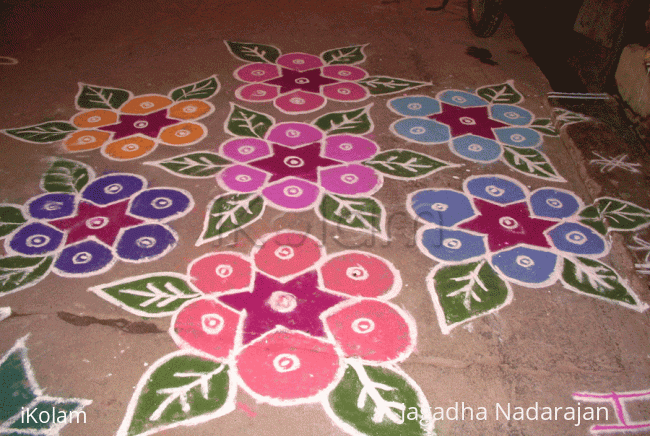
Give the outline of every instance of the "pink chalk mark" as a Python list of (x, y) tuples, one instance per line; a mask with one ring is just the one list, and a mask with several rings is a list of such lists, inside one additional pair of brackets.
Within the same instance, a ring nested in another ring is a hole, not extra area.
[(595, 425), (591, 428), (591, 432), (613, 430), (619, 430), (623, 431), (628, 430), (650, 429), (650, 422), (647, 421), (639, 423), (635, 422), (628, 422), (625, 407), (625, 399), (637, 400), (644, 399), (650, 400), (650, 390), (642, 392), (627, 392), (619, 393), (612, 391), (611, 394), (597, 394), (573, 393), (574, 399), (582, 398), (587, 401), (600, 402), (609, 402), (614, 406), (619, 424)]
[(237, 402), (236, 405), (236, 407), (246, 413), (249, 417), (253, 418), (256, 417), (257, 414), (252, 410), (245, 404), (241, 402)]

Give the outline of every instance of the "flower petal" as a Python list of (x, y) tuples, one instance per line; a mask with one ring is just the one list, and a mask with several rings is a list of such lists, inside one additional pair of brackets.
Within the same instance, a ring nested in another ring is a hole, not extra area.
[(199, 289), (206, 294), (215, 293), (220, 293), (228, 291), (241, 289), (250, 286), (252, 275), (250, 262), (237, 254), (229, 253), (217, 253), (204, 256), (193, 261), (188, 268), (188, 273), (191, 278), (192, 283)]
[(590, 228), (577, 223), (563, 223), (550, 231), (549, 235), (557, 249), (567, 252), (582, 255), (597, 255), (605, 252), (607, 246), (602, 237)]
[(238, 138), (226, 142), (221, 145), (221, 152), (224, 156), (240, 162), (246, 162), (270, 155), (271, 151), (269, 145), (263, 140), (255, 138)]
[(345, 166), (339, 166), (325, 169), (320, 171), (321, 184), (324, 189), (330, 192), (343, 195), (353, 195), (372, 192), (377, 189), (381, 184), (381, 180), (373, 168), (360, 165), (347, 165)]
[(102, 151), (103, 154), (110, 159), (115, 160), (127, 160), (136, 159), (151, 153), (156, 147), (156, 142), (150, 139), (139, 136), (131, 136), (109, 143), (103, 146)]
[(58, 274), (63, 275), (81, 275), (98, 274), (104, 272), (112, 266), (114, 261), (114, 255), (108, 247), (93, 240), (87, 240), (77, 244), (68, 246), (61, 252), (54, 266)]
[(334, 135), (327, 137), (325, 145), (325, 156), (337, 160), (346, 162), (361, 161), (372, 157), (380, 150), (376, 143), (363, 137), (350, 135)]
[(512, 125), (523, 126), (529, 124), (533, 119), (532, 113), (518, 106), (499, 104), (494, 104), (490, 108), (491, 117), (498, 120)]
[(493, 162), (499, 159), (502, 153), (502, 146), (493, 140), (474, 135), (466, 135), (460, 137), (454, 138), (452, 142), (452, 150), (457, 154), (464, 158), (484, 163)]
[(254, 102), (259, 102), (270, 101), (276, 98), (279, 94), (279, 88), (270, 85), (259, 83), (248, 84), (238, 88), (235, 93), (236, 97), (242, 100)]
[(123, 260), (130, 261), (149, 261), (161, 257), (174, 247), (177, 241), (177, 237), (165, 226), (158, 224), (147, 224), (129, 228), (125, 231), (118, 242), (116, 247), (118, 256)]
[(278, 109), (286, 113), (297, 114), (313, 112), (323, 107), (326, 103), (326, 99), (320, 95), (300, 91), (296, 91), (282, 96), (275, 99), (274, 104)]
[(365, 300), (339, 310), (325, 320), (335, 339), (342, 349), (346, 357), (358, 357), (367, 361), (376, 362), (384, 362), (398, 360), (408, 354), (414, 342), (414, 336), (404, 316), (388, 304), (380, 301)]
[(195, 100), (182, 101), (175, 104), (169, 108), (168, 115), (171, 117), (184, 120), (189, 120), (202, 118), (208, 115), (214, 111), (214, 106), (206, 102), (194, 99)]
[(333, 345), (306, 335), (292, 332), (272, 332), (244, 348), (237, 357), (237, 370), (242, 381), (252, 394), (263, 400), (277, 405), (288, 404), (296, 404), (296, 400), (303, 402), (316, 402), (321, 400), (320, 393), (326, 390), (337, 378), (341, 363)]
[(314, 205), (319, 197), (320, 191), (318, 187), (310, 183), (300, 179), (292, 178), (288, 178), (276, 184), (265, 188), (262, 192), (265, 198), (281, 208), (296, 211), (302, 209), (306, 209)]
[(173, 101), (166, 96), (151, 94), (153, 95), (144, 95), (135, 97), (128, 101), (120, 108), (120, 112), (128, 114), (149, 114), (165, 107), (173, 103)]
[(440, 101), (457, 106), (462, 107), (470, 107), (487, 106), (488, 102), (474, 94), (462, 91), (454, 90), (449, 90), (441, 92), (436, 96)]
[(188, 212), (194, 206), (190, 194), (176, 189), (166, 188), (156, 188), (154, 189), (148, 189), (138, 194), (132, 201), (130, 206), (129, 213), (138, 216), (152, 219), (169, 221), (171, 219), (176, 219)]
[(235, 70), (234, 74), (235, 78), (245, 82), (261, 82), (275, 78), (280, 76), (279, 68), (275, 64), (257, 63), (245, 65)]
[(441, 112), (441, 105), (436, 99), (425, 96), (413, 96), (411, 97), (402, 97), (393, 99), (388, 102), (388, 105), (390, 109), (399, 114), (410, 117), (424, 117)]
[(324, 96), (330, 99), (338, 101), (361, 101), (369, 96), (369, 92), (360, 85), (350, 82), (343, 82), (327, 85), (322, 87), (322, 92)]
[(304, 233), (286, 232), (281, 232), (264, 241), (262, 246), (258, 251), (254, 253), (254, 259), (256, 267), (263, 272), (278, 278), (292, 276), (312, 267), (321, 257), (322, 253), (319, 241)]
[(356, 252), (343, 252), (329, 259), (321, 268), (321, 272), (324, 286), (331, 290), (354, 296), (367, 297), (379, 297), (392, 290), (398, 278), (395, 271), (382, 259), (369, 254)]
[(427, 144), (440, 143), (448, 141), (450, 137), (449, 127), (433, 120), (418, 118), (404, 118), (392, 124), (391, 129), (398, 135), (415, 142)]
[(524, 200), (526, 196), (522, 188), (516, 182), (499, 177), (491, 176), (471, 178), (465, 182), (466, 190), (471, 194), (480, 198), (503, 204)]
[(286, 68), (298, 71), (304, 71), (320, 67), (324, 64), (319, 57), (309, 54), (297, 52), (298, 53), (289, 53), (281, 56), (277, 59), (276, 63)]
[(109, 138), (111, 134), (107, 132), (92, 130), (83, 130), (72, 133), (62, 142), (66, 150), (73, 152), (89, 150), (100, 148)]
[(73, 124), (78, 127), (84, 129), (94, 128), (117, 123), (118, 119), (118, 115), (115, 111), (103, 109), (95, 109), (92, 110), (81, 112), (75, 115), (72, 120)]
[(541, 216), (560, 219), (569, 217), (576, 213), (580, 207), (581, 203), (573, 194), (565, 191), (548, 188), (543, 188), (535, 191), (530, 198), (530, 203), (535, 214)]
[(451, 227), (460, 222), (475, 215), (475, 213), (470, 201), (463, 193), (451, 190), (426, 190), (415, 193), (412, 198), (411, 203), (412, 210), (421, 218), (429, 222), (446, 227)]
[(160, 133), (159, 137), (161, 141), (169, 145), (188, 145), (196, 143), (203, 139), (207, 134), (207, 129), (202, 124), (190, 122), (183, 122), (185, 123), (178, 124), (164, 128)]
[(492, 263), (502, 273), (510, 278), (523, 283), (541, 285), (551, 280), (555, 281), (554, 273), (557, 261), (557, 255), (546, 251), (537, 250), (525, 247), (516, 247), (509, 250), (500, 252), (492, 257)]
[(354, 66), (348, 65), (333, 65), (329, 66), (322, 67), (322, 75), (328, 77), (340, 80), (355, 81), (360, 80), (364, 78), (368, 75), (366, 71), (360, 68)]
[(8, 242), (9, 247), (16, 252), (24, 255), (33, 256), (42, 255), (54, 251), (61, 245), (64, 235), (64, 233), (46, 224), (38, 222), (32, 222), (20, 228), (11, 238)]
[(226, 358), (234, 346), (237, 327), (240, 315), (218, 302), (211, 299), (197, 299), (182, 307), (172, 321), (173, 329), (170, 334), (179, 347), (189, 346), (218, 358)]
[(433, 257), (439, 261), (448, 262), (461, 262), (468, 259), (484, 255), (486, 251), (485, 243), (482, 237), (470, 234), (464, 231), (452, 230), (444, 228), (436, 228), (432, 229), (427, 229), (422, 232), (420, 242), (425, 250)]
[(539, 133), (532, 129), (524, 127), (511, 127), (507, 128), (498, 128), (494, 130), (498, 140), (506, 144), (518, 147), (523, 147), (525, 148), (534, 147), (542, 143), (542, 138)]
[(75, 210), (75, 203), (76, 195), (65, 193), (49, 193), (33, 198), (26, 204), (30, 215), (35, 218), (49, 220), (71, 216)]
[(240, 192), (253, 192), (258, 190), (264, 183), (268, 176), (268, 174), (262, 171), (243, 165), (235, 165), (227, 168), (220, 173), (217, 177), (218, 182), (228, 189)]
[(145, 181), (143, 178), (127, 174), (116, 174), (114, 175), (108, 175), (97, 179), (85, 187), (82, 193), (82, 197), (100, 205), (105, 205), (116, 201), (125, 199), (139, 191), (145, 186)]
[(323, 138), (323, 132), (316, 128), (308, 124), (302, 123), (289, 123), (280, 123), (275, 125), (268, 131), (266, 139), (271, 142), (293, 147), (310, 144), (319, 141)]

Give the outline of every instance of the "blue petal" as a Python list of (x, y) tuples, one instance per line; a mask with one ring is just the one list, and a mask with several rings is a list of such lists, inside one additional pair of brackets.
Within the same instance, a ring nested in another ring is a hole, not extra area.
[(101, 270), (111, 263), (114, 258), (113, 254), (109, 248), (93, 240), (87, 240), (80, 243), (66, 247), (61, 253), (55, 264), (55, 268), (66, 274), (90, 274)]
[(470, 234), (463, 231), (453, 230), (442, 228), (426, 229), (422, 234), (422, 243), (424, 246), (433, 257), (441, 261), (456, 262), (460, 262), (475, 257), (480, 256), (486, 253), (485, 245), (482, 237)]
[(560, 250), (571, 253), (582, 255), (593, 255), (605, 252), (606, 244), (602, 237), (591, 229), (583, 225), (576, 223), (564, 223), (550, 231), (549, 234), (555, 246)]
[(506, 128), (498, 128), (494, 130), (498, 140), (506, 144), (518, 147), (527, 148), (534, 147), (542, 143), (541, 135), (534, 130), (524, 127), (508, 127)]
[(440, 143), (448, 141), (450, 138), (449, 127), (432, 120), (417, 118), (405, 118), (394, 123), (393, 126), (395, 132), (399, 135), (415, 142), (424, 143)]
[(452, 90), (448, 90), (439, 94), (437, 97), (440, 101), (457, 106), (462, 107), (473, 107), (484, 106), (488, 105), (488, 102), (474, 94), (462, 91)]
[(64, 233), (50, 226), (38, 222), (34, 222), (24, 226), (13, 236), (9, 242), (9, 246), (16, 252), (26, 255), (42, 255), (56, 250), (60, 245), (63, 239)]
[(33, 217), (39, 219), (51, 220), (70, 216), (74, 213), (75, 207), (75, 195), (66, 193), (48, 193), (30, 201), (28, 205), (29, 214)]
[(149, 224), (130, 228), (124, 232), (117, 245), (117, 253), (119, 257), (125, 260), (138, 261), (147, 261), (152, 260), (163, 255), (174, 246), (177, 241), (171, 231), (164, 226), (159, 224)]
[(517, 247), (510, 250), (501, 252), (493, 256), (492, 261), (493, 265), (508, 277), (525, 283), (538, 284), (542, 283), (550, 279), (555, 269), (557, 261), (557, 255), (549, 252), (537, 250), (525, 247)]
[(438, 113), (442, 110), (439, 102), (431, 97), (421, 96), (415, 96), (413, 97), (407, 97), (397, 98), (389, 101), (389, 106), (397, 112), (405, 116), (426, 116)]
[(188, 210), (191, 205), (191, 199), (184, 193), (178, 190), (166, 188), (157, 188), (143, 191), (134, 198), (131, 204), (130, 213), (142, 217), (160, 220), (175, 216), (179, 216)]
[(492, 162), (498, 159), (501, 155), (502, 147), (495, 141), (474, 135), (466, 135), (464, 136), (455, 138), (452, 142), (453, 149), (461, 156), (474, 161), (483, 162)]
[(515, 183), (511, 181), (497, 177), (491, 176), (481, 177), (472, 179), (466, 182), (467, 189), (473, 196), (503, 204), (513, 203), (512, 202), (524, 200), (526, 197), (524, 191)]
[(140, 178), (133, 175), (120, 174), (110, 175), (99, 178), (87, 186), (83, 192), (82, 197), (100, 205), (105, 205), (115, 201), (122, 200), (127, 198), (139, 191), (144, 187), (144, 181)]
[(573, 195), (566, 192), (548, 188), (538, 190), (531, 195), (530, 202), (535, 215), (560, 219), (569, 217), (578, 211), (580, 204), (578, 200)]
[(427, 190), (419, 192), (412, 197), (412, 209), (419, 217), (427, 221), (441, 226), (450, 227), (457, 223), (475, 215), (475, 213), (468, 198), (464, 194), (451, 190)]
[(524, 126), (530, 123), (534, 117), (529, 111), (517, 106), (511, 105), (495, 104), (490, 109), (492, 118), (513, 125), (520, 126)]

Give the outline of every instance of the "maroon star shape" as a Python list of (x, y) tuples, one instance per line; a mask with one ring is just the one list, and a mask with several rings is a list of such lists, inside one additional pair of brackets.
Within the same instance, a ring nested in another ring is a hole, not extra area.
[(152, 138), (157, 138), (160, 130), (167, 126), (179, 123), (180, 121), (167, 118), (167, 108), (147, 115), (135, 115), (121, 114), (119, 117), (119, 123), (101, 127), (97, 129), (114, 133), (113, 140), (133, 135), (140, 134), (148, 136)]
[(280, 86), (280, 93), (286, 93), (298, 89), (309, 92), (315, 93), (319, 93), (321, 86), (339, 82), (336, 80), (322, 76), (319, 68), (303, 71), (299, 71), (282, 68), (281, 77), (276, 78), (266, 81), (265, 83), (272, 85)]
[(256, 274), (252, 293), (247, 291), (219, 296), (219, 300), (238, 311), (246, 310), (246, 316), (243, 327), (243, 344), (248, 343), (280, 325), (292, 330), (298, 330), (317, 337), (326, 337), (323, 322), (320, 317), (322, 313), (347, 298), (329, 293), (318, 288), (318, 274), (314, 271), (310, 271), (284, 283), (275, 280), (261, 273)]
[(287, 147), (279, 144), (272, 144), (273, 156), (263, 158), (247, 164), (272, 174), (269, 182), (271, 182), (282, 179), (286, 177), (296, 177), (313, 182), (317, 182), (318, 176), (318, 168), (323, 168), (341, 164), (341, 162), (320, 156), (321, 146), (319, 142), (296, 148)]
[(458, 227), (487, 235), (488, 245), (493, 252), (522, 243), (540, 247), (551, 248), (544, 233), (548, 228), (554, 226), (558, 222), (531, 217), (527, 202), (522, 202), (503, 206), (482, 199), (474, 198), (474, 204), (480, 214), (471, 220), (461, 224)]
[(60, 219), (48, 222), (52, 225), (63, 231), (68, 231), (68, 235), (66, 241), (66, 246), (93, 236), (111, 247), (121, 229), (134, 226), (144, 221), (125, 214), (129, 204), (129, 199), (105, 206), (99, 206), (83, 201), (79, 203), (77, 215), (73, 217)]
[(508, 127), (508, 125), (489, 118), (488, 107), (471, 107), (467, 108), (459, 107), (450, 104), (442, 103), (442, 112), (428, 117), (429, 118), (448, 125), (453, 138), (467, 134), (471, 134), (483, 137), (489, 139), (496, 139), (492, 128)]

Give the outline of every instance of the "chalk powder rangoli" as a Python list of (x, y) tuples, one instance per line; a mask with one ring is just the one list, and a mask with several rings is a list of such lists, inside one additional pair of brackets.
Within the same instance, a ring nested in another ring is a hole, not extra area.
[(160, 161), (147, 162), (182, 177), (216, 177), (218, 184), (231, 193), (217, 196), (208, 207), (202, 234), (197, 245), (225, 236), (252, 223), (263, 215), (266, 205), (289, 212), (314, 209), (322, 219), (343, 228), (376, 234), (379, 238), (388, 239), (385, 227), (386, 214), (382, 203), (370, 195), (382, 187), (384, 176), (399, 179), (416, 179), (453, 165), (412, 151), (397, 149), (381, 152), (377, 144), (367, 136), (374, 128), (369, 114), (370, 106), (349, 111), (325, 114), (310, 124), (295, 122), (276, 123), (273, 117), (232, 104), (232, 110), (225, 124), (225, 131), (237, 137), (221, 144), (219, 153), (203, 152), (191, 153)]
[(627, 406), (629, 403), (650, 401), (650, 390), (644, 391), (620, 392), (598, 393), (578, 392), (573, 394), (573, 398), (577, 401), (596, 403), (609, 403), (614, 409), (618, 423), (612, 424), (599, 424), (593, 425), (590, 429), (590, 434), (594, 435), (609, 434), (619, 434), (640, 433), (645, 430), (650, 430), (650, 420), (640, 421), (636, 421), (631, 417)]
[(89, 400), (76, 398), (63, 398), (46, 395), (37, 382), (33, 369), (27, 355), (26, 341), (29, 335), (17, 340), (13, 347), (0, 359), (0, 379), (2, 383), (0, 387), (0, 434), (12, 435), (57, 436), (62, 428), (70, 423), (86, 423), (85, 414), (82, 409), (93, 402)]
[(321, 404), (334, 423), (351, 435), (432, 435), (433, 423), (427, 401), (418, 385), (396, 365), (410, 355), (416, 343), (416, 326), (411, 316), (390, 301), (401, 289), (400, 274), (391, 263), (381, 258), (358, 251), (347, 251), (327, 255), (320, 241), (305, 233), (286, 231), (263, 236), (248, 257), (235, 252), (212, 253), (191, 261), (186, 275), (174, 273), (149, 274), (125, 279), (91, 288), (100, 297), (138, 316), (171, 318), (170, 335), (182, 350), (160, 358), (141, 378), (117, 435), (146, 435), (181, 425), (192, 425), (221, 416), (234, 410), (237, 389), (243, 389), (259, 402), (282, 406), (316, 403)]
[(632, 231), (650, 224), (650, 212), (631, 203), (611, 198), (600, 198), (587, 207), (574, 193), (562, 189), (541, 188), (530, 193), (519, 181), (503, 176), (473, 176), (465, 180), (463, 192), (447, 189), (425, 189), (410, 194), (406, 204), (412, 216), (426, 225), (418, 230), (416, 239), (419, 250), (440, 263), (429, 274), (427, 281), (442, 331), (447, 334), (456, 326), (499, 309), (510, 303), (513, 297), (510, 282), (533, 288), (548, 286), (559, 280), (566, 288), (576, 292), (615, 303), (640, 312), (648, 309), (616, 271), (598, 260), (609, 252), (610, 244), (605, 238), (609, 230)]
[(80, 162), (56, 159), (41, 178), (41, 188), (47, 193), (30, 198), (25, 205), (0, 204), (0, 238), (5, 238), (4, 245), (7, 256), (0, 258), (0, 296), (35, 285), (51, 271), (60, 276), (71, 277), (84, 277), (103, 273), (111, 268), (118, 260), (137, 263), (152, 261), (163, 256), (177, 245), (179, 235), (165, 223), (181, 217), (190, 211), (195, 204), (188, 191), (165, 187), (147, 188), (147, 181), (140, 176), (126, 173), (113, 173), (96, 178), (93, 169)]
[(390, 110), (405, 117), (393, 123), (390, 128), (394, 134), (408, 141), (424, 144), (448, 144), (449, 148), (455, 155), (470, 161), (483, 164), (500, 161), (519, 173), (558, 182), (565, 182), (564, 178), (559, 175), (545, 154), (537, 149), (542, 143), (542, 135), (558, 136), (549, 119), (536, 119), (531, 112), (517, 105), (525, 99), (510, 82), (481, 88), (474, 93), (457, 90), (447, 90), (439, 92), (435, 98), (423, 95), (394, 98), (387, 103)]
[(369, 76), (366, 71), (356, 66), (365, 60), (364, 45), (352, 46), (325, 51), (319, 56), (299, 52), (295, 53), (281, 54), (280, 50), (270, 45), (225, 41), (230, 52), (236, 57), (250, 63), (237, 69), (233, 74), (236, 79), (247, 83), (236, 90), (236, 98), (248, 102), (273, 102), (276, 108), (285, 113), (296, 114), (313, 112), (325, 106), (328, 99), (343, 102), (360, 102), (371, 96), (389, 94), (403, 91), (430, 84), (382, 76)]
[(166, 96), (155, 94), (135, 96), (128, 90), (101, 87), (80, 83), (75, 105), (80, 112), (76, 114), (68, 121), (53, 121), (27, 127), (1, 130), (3, 133), (26, 142), (37, 143), (49, 143), (62, 140), (64, 149), (70, 152), (78, 152), (96, 149), (101, 149), (101, 154), (110, 159), (119, 161), (137, 159), (154, 151), (158, 144), (162, 143), (173, 146), (185, 146), (197, 143), (206, 137), (208, 128), (196, 121), (211, 114), (214, 110), (214, 106), (205, 100), (218, 92), (220, 86), (215, 76), (207, 79), (175, 89)]

